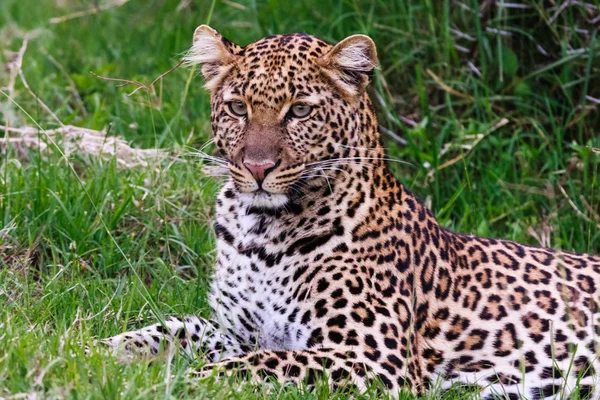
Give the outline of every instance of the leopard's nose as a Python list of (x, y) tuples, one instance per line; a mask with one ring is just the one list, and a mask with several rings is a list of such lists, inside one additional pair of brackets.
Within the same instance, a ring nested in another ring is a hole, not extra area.
[(269, 160), (265, 160), (258, 162), (247, 160), (245, 160), (243, 164), (250, 172), (255, 179), (260, 182), (265, 179), (266, 175), (273, 170), (277, 163)]

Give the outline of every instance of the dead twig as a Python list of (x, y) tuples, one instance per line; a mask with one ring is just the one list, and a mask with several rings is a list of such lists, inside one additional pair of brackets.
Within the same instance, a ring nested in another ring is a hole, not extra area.
[(97, 6), (90, 9), (76, 12), (59, 17), (50, 18), (49, 22), (52, 24), (56, 24), (83, 17), (96, 14), (110, 9), (120, 7), (130, 1), (128, 0), (116, 0), (101, 6)]
[(451, 94), (456, 96), (470, 101), (475, 101), (474, 97), (473, 97), (469, 95), (458, 91), (452, 88), (441, 80), (441, 78), (434, 73), (434, 72), (429, 69), (426, 69), (426, 71), (437, 84), (445, 91)]
[[(106, 130), (101, 131), (68, 125), (55, 129), (45, 131), (46, 137), (39, 138), (39, 129), (31, 127), (14, 128), (0, 125), (0, 129), (7, 133), (6, 137), (0, 139), (0, 146), (10, 144), (17, 147), (20, 154), (31, 148), (38, 149), (45, 151), (49, 146), (45, 139), (47, 137), (53, 141), (62, 143), (63, 151), (67, 157), (74, 153), (100, 157), (106, 159), (115, 157), (120, 166), (130, 168), (137, 166), (148, 167), (148, 160), (166, 158), (168, 154), (158, 149), (137, 149), (130, 146), (127, 142), (120, 138), (108, 135)], [(8, 137), (9, 133), (16, 134), (16, 136)]]
[[(508, 123), (510, 121), (506, 118), (502, 118), (499, 122), (485, 132), (473, 136), (475, 140), (470, 144), (461, 146), (466, 151), (451, 159), (445, 162), (436, 168), (428, 172), (426, 176), (426, 183), (427, 181), (431, 182), (435, 173), (454, 164), (468, 156), (473, 149), (486, 137), (491, 133), (495, 131)], [(445, 148), (441, 153), (445, 153), (449, 148)]]
[(88, 114), (83, 101), (78, 91), (75, 83), (65, 69), (63, 65), (58, 62), (55, 58), (44, 49), (40, 50), (59, 71), (60, 71), (67, 81), (76, 100), (84, 116), (87, 116)]
[(396, 133), (380, 125), (379, 130), (383, 133), (389, 136), (402, 145), (407, 145), (408, 141), (400, 136)]
[(185, 61), (183, 60), (178, 63), (178, 64), (167, 71), (163, 73), (156, 78), (148, 85), (146, 85), (138, 81), (117, 78), (105, 77), (98, 75), (93, 72), (89, 72), (97, 78), (102, 80), (120, 83), (117, 87), (124, 87), (130, 85), (134, 85), (138, 87), (126, 96), (129, 97), (136, 93), (138, 90), (152, 91), (154, 84), (172, 72), (180, 67)]
[(550, 199), (554, 198), (555, 196), (552, 190), (548, 188), (544, 189), (541, 189), (537, 187), (527, 185), (519, 184), (512, 183), (499, 180), (500, 185), (507, 189), (520, 191), (529, 194), (541, 195)]
[[(65, 126), (62, 122), (50, 108), (33, 92), (25, 78), (22, 69), (22, 60), (27, 48), (28, 41), (26, 37), (23, 42), (21, 49), (19, 50), (17, 62), (14, 66), (16, 73), (19, 77), (23, 85), (27, 91), (50, 116), (61, 126)], [(10, 95), (10, 85), (9, 87), (9, 95), (11, 98), (15, 97)], [(13, 92), (14, 90), (14, 81), (13, 83)]]
[(579, 216), (587, 222), (594, 224), (595, 224), (598, 229), (600, 229), (600, 219), (599, 221), (595, 221), (590, 218), (581, 211), (577, 206), (570, 198), (562, 186), (558, 185), (558, 187), (561, 193), (571, 207), (576, 213)]
[(565, 1), (564, 1), (552, 16), (548, 19), (548, 23), (551, 24), (555, 23), (554, 22), (562, 11), (571, 3), (571, 0), (567, 0)]
[(181, 12), (181, 11), (189, 8), (192, 3), (192, 1), (190, 0), (181, 0), (176, 9), (177, 12)]
[(226, 0), (222, 0), (223, 3), (231, 7), (244, 11), (246, 11), (248, 8), (242, 4), (232, 1)]
[(600, 224), (600, 216), (587, 201), (583, 195), (578, 196), (584, 207), (595, 220)]
[(527, 231), (529, 235), (536, 239), (540, 246), (545, 247), (551, 247), (552, 243), (551, 242), (552, 227), (544, 222), (538, 232), (531, 226), (528, 227)]
[(11, 60), (7, 63), (7, 67), (9, 71), (9, 76), (8, 85), (6, 88), (6, 90), (11, 97), (14, 97), (16, 78), (22, 68), (23, 57), (27, 48), (28, 40), (29, 39), (25, 38), (20, 49)]
[(50, 108), (33, 92), (23, 74), (22, 65), (24, 55), (27, 49), (28, 41), (27, 36), (23, 41), (22, 46), (12, 61), (8, 65), (10, 73), (9, 78), (9, 83), (7, 87), (8, 97), (11, 98), (15, 98), (15, 88), (14, 90), (17, 75), (29, 94), (37, 101), (41, 108), (45, 110), (60, 126), (65, 126)]

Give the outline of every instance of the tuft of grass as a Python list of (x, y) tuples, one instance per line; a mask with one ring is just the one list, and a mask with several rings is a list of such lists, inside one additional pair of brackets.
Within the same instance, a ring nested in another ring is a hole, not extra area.
[[(196, 26), (207, 21), (234, 42), (244, 45), (268, 34), (304, 31), (334, 42), (356, 32), (370, 35), (378, 45), (381, 65), (370, 88), (390, 156), (410, 162), (391, 166), (400, 179), (430, 204), (444, 226), (455, 230), (584, 252), (600, 253), (600, 177), (600, 112), (600, 47), (597, 36), (598, 4), (574, 1), (564, 8), (535, 0), (518, 6), (500, 1), (401, 0), (320, 2), (314, 1), (229, 1), (131, 0), (119, 6), (55, 24), (50, 19), (110, 4), (110, 0), (86, 3), (69, 0), (3, 0), (0, 5), (0, 87), (10, 98), (0, 94), (0, 125), (12, 127), (35, 126), (55, 130), (59, 124), (30, 94), (18, 77), (11, 83), (14, 59), (26, 36), (29, 43), (22, 62), (22, 72), (31, 89), (64, 124), (96, 130), (105, 130), (141, 149), (159, 148), (166, 153), (180, 155), (189, 147), (202, 147), (210, 137), (209, 101), (196, 72), (178, 69), (157, 84), (154, 92), (140, 92), (128, 98), (129, 90), (95, 78), (92, 73), (148, 83), (178, 63)], [(71, 153), (67, 162), (51, 145), (46, 152), (7, 144), (0, 148), (0, 397), (102, 398), (348, 398), (323, 386), (311, 391), (296, 388), (252, 387), (225, 380), (187, 383), (185, 372), (191, 361), (179, 355), (164, 363), (122, 365), (99, 351), (84, 357), (82, 343), (147, 324), (168, 315), (207, 314), (206, 293), (215, 246), (210, 223), (219, 182), (205, 177), (194, 159), (158, 159), (145, 166), (124, 169), (117, 160)], [(446, 400), (467, 399), (472, 393), (460, 388), (443, 395)], [(376, 387), (357, 398), (379, 398)], [(424, 398), (439, 398), (442, 394), (432, 393)]]

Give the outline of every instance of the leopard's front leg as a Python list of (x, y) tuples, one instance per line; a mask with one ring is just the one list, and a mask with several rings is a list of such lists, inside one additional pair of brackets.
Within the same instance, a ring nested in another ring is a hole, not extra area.
[(184, 318), (170, 317), (163, 324), (159, 323), (134, 331), (127, 332), (99, 341), (111, 348), (116, 355), (124, 359), (143, 358), (153, 358), (157, 356), (163, 351), (173, 347), (182, 349), (186, 354), (199, 354), (204, 356), (208, 361), (213, 362), (221, 360), (225, 358), (242, 355), (248, 351), (231, 333), (226, 333), (221, 330), (218, 324), (199, 317), (189, 316)]
[(398, 375), (393, 382), (389, 377), (389, 367), (384, 374), (382, 365), (371, 361), (352, 348), (321, 348), (312, 350), (258, 351), (249, 353), (245, 355), (231, 358), (218, 362), (206, 364), (200, 368), (191, 370), (190, 375), (194, 378), (205, 378), (215, 374), (219, 376), (238, 376), (245, 379), (249, 379), (252, 383), (260, 383), (269, 378), (273, 378), (282, 384), (290, 383), (297, 385), (305, 384), (310, 387), (321, 379), (326, 378), (331, 388), (344, 387), (354, 387), (360, 391), (364, 391), (371, 381), (378, 380), (390, 390), (397, 392), (405, 386), (411, 388), (416, 383), (402, 374), (406, 371), (400, 368), (394, 371)]

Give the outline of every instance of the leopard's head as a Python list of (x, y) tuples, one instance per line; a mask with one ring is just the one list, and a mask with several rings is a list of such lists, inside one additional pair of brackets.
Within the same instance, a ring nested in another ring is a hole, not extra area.
[(256, 206), (272, 208), (282, 207), (308, 185), (324, 184), (322, 176), (337, 168), (335, 163), (349, 153), (347, 149), (357, 145), (360, 128), (369, 104), (365, 90), (377, 61), (376, 49), (372, 39), (363, 35), (351, 36), (333, 46), (312, 36), (300, 33), (267, 37), (244, 47), (232, 43), (210, 27), (202, 25), (194, 32), (193, 45), (187, 57), (190, 64), (201, 64), (206, 86), (211, 94), (211, 119), (215, 145), (225, 160), (236, 189)]

